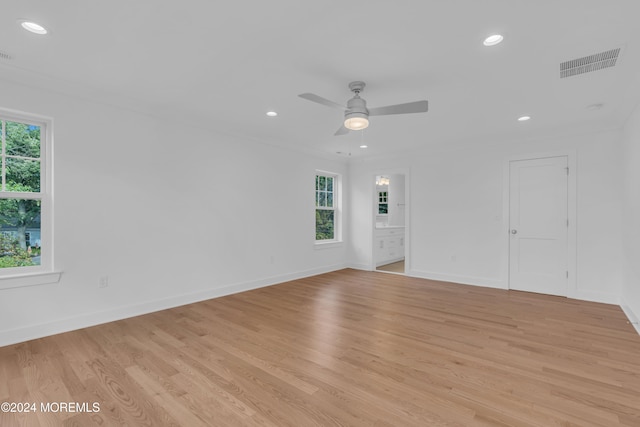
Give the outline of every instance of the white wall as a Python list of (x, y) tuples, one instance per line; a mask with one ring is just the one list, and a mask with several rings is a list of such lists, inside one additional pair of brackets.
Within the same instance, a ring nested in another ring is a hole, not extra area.
[[(215, 130), (155, 118), (126, 110), (0, 81), (1, 107), (52, 117), (54, 121), (55, 268), (63, 273), (59, 284), (0, 290), (0, 346), (63, 331), (340, 268), (345, 265), (346, 245), (320, 250), (314, 249), (314, 176), (316, 168), (340, 173), (348, 184), (347, 167), (344, 161), (312, 156), (222, 134)], [(108, 288), (97, 287), (101, 276), (109, 276)]]
[(460, 149), (427, 149), (383, 159), (354, 161), (350, 168), (352, 203), (352, 214), (353, 266), (360, 267), (370, 265), (371, 243), (366, 208), (371, 205), (370, 177), (388, 168), (405, 168), (410, 169), (410, 263), (409, 275), (464, 283), (503, 288), (507, 287), (507, 248), (505, 236), (508, 226), (504, 213), (504, 169), (508, 158), (514, 156), (564, 151), (575, 153), (577, 165), (577, 253), (577, 284), (570, 294), (578, 298), (614, 303), (618, 303), (622, 290), (622, 258), (620, 217), (621, 207), (620, 132), (603, 132), (594, 134), (525, 139), (479, 140), (470, 142)]
[(405, 226), (405, 176), (402, 174), (390, 174), (390, 180), (388, 196), (389, 208), (389, 220), (388, 224), (394, 226)]
[[(623, 307), (632, 321), (637, 322), (640, 318), (640, 105), (628, 120), (623, 133), (623, 167), (624, 183), (623, 206), (623, 221), (625, 257), (625, 283), (622, 300)], [(640, 327), (636, 322), (636, 327), (640, 333)]]

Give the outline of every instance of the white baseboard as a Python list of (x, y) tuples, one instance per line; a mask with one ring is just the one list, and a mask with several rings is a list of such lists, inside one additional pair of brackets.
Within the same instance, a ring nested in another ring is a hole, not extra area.
[(617, 295), (610, 294), (592, 291), (578, 290), (573, 290), (568, 293), (567, 297), (570, 298), (579, 300), (610, 304), (620, 305), (620, 297)]
[(640, 336), (640, 321), (638, 316), (629, 306), (622, 304), (620, 306), (627, 317), (629, 321), (629, 322), (635, 329)]
[(349, 266), (345, 263), (275, 276), (267, 278), (228, 285), (211, 289), (174, 296), (126, 306), (122, 306), (99, 312), (87, 313), (40, 324), (32, 325), (11, 330), (0, 331), (0, 347), (88, 327), (163, 310), (215, 298), (269, 286), (285, 282), (343, 269)]
[[(501, 280), (477, 277), (453, 275), (415, 270), (411, 270), (407, 275), (421, 278), (470, 285), (501, 289), (508, 289), (508, 286)], [(620, 297), (617, 295), (585, 290), (574, 290), (568, 292), (568, 298), (601, 303), (620, 305)]]
[(348, 266), (348, 268), (359, 270), (367, 271), (371, 271), (372, 270), (370, 265), (367, 264), (351, 263)]
[(409, 276), (420, 278), (468, 285), (478, 286), (501, 289), (506, 289), (505, 284), (500, 280), (487, 278), (453, 275), (438, 273), (415, 270), (412, 269), (406, 273)]

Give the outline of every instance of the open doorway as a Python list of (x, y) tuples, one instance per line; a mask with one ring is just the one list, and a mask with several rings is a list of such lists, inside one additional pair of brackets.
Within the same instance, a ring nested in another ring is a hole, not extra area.
[(407, 223), (406, 216), (406, 178), (404, 173), (391, 173), (387, 174), (376, 175), (375, 179), (374, 210), (375, 222), (374, 220), (373, 255), (374, 265), (376, 271), (400, 274), (404, 274), (406, 270), (406, 227)]

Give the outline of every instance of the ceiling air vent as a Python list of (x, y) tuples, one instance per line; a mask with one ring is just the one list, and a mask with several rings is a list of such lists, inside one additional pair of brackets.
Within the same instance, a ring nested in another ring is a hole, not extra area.
[(0, 51), (0, 60), (11, 60), (12, 58), (12, 56), (6, 52)]
[(570, 77), (615, 66), (621, 49), (618, 48), (564, 62), (560, 63), (560, 77), (563, 78)]

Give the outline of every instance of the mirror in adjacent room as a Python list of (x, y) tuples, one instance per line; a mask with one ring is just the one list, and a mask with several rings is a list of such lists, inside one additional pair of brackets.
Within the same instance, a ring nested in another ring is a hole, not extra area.
[(375, 188), (375, 202), (374, 258), (376, 269), (378, 271), (404, 274), (405, 270), (405, 252), (404, 248), (405, 238), (405, 174), (376, 175)]

